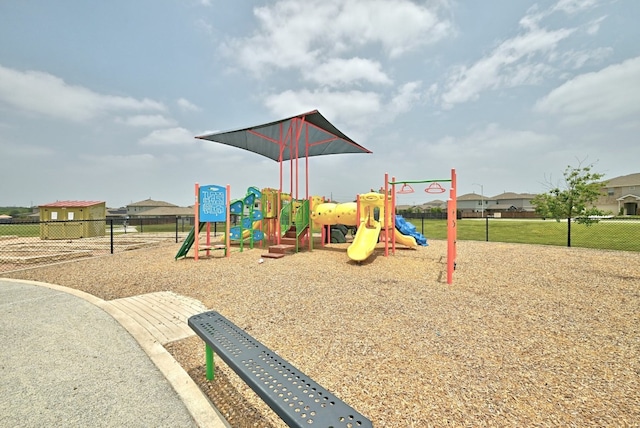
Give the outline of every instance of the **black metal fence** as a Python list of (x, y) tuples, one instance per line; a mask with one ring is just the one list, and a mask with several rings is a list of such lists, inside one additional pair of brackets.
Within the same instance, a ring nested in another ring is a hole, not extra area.
[[(469, 240), (564, 246), (629, 251), (640, 251), (640, 217), (624, 217), (605, 219), (601, 219), (590, 225), (582, 224), (574, 219), (566, 219), (558, 222), (552, 219), (530, 218), (461, 218), (459, 215), (456, 224), (458, 241)], [(447, 239), (446, 219), (441, 219), (428, 213), (424, 214), (420, 213), (414, 214), (407, 213), (402, 216), (414, 224), (419, 232), (429, 239)]]
[[(22, 221), (0, 222), (0, 272), (31, 267), (48, 263), (106, 254), (168, 243), (182, 242), (193, 229), (194, 217), (165, 217), (125, 218), (44, 222), (40, 221)], [(458, 241), (467, 240), (565, 246), (630, 251), (640, 251), (640, 217), (603, 219), (589, 226), (577, 222), (564, 220), (560, 222), (548, 219), (461, 218), (459, 215), (456, 224)], [(404, 213), (403, 217), (414, 224), (419, 232), (429, 239), (447, 239), (446, 214), (434, 213)], [(224, 232), (224, 224), (212, 224), (210, 232), (214, 237)]]

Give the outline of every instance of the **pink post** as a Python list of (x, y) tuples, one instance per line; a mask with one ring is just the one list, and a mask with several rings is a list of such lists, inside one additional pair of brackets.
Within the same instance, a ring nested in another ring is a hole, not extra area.
[(230, 238), (230, 199), (231, 201), (230, 185), (227, 184), (226, 187), (227, 198), (226, 217), (226, 231), (225, 235), (226, 257), (229, 258), (231, 253), (230, 248), (231, 243)]
[(195, 192), (194, 215), (194, 250), (195, 252), (194, 257), (195, 261), (199, 261), (199, 184), (195, 182)]
[(447, 282), (450, 286), (453, 281), (453, 273), (456, 265), (456, 261), (457, 221), (456, 181), (456, 176), (455, 169), (451, 169), (451, 183), (450, 196), (447, 205), (447, 254)]

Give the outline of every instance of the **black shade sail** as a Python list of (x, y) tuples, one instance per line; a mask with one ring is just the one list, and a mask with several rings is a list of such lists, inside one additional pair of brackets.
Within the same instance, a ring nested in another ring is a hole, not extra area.
[(195, 138), (216, 142), (250, 151), (280, 162), (293, 159), (324, 155), (352, 153), (372, 153), (371, 151), (358, 144), (341, 132), (316, 110), (310, 112), (269, 123), (236, 130), (214, 133), (197, 137)]

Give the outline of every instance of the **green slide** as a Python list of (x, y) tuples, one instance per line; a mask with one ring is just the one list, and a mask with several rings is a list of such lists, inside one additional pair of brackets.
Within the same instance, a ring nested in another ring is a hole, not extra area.
[[(194, 243), (195, 239), (195, 225), (185, 239), (181, 247), (175, 257), (175, 260), (182, 257), (185, 257), (190, 249)], [(206, 223), (207, 222), (200, 222), (198, 231), (200, 232)]]

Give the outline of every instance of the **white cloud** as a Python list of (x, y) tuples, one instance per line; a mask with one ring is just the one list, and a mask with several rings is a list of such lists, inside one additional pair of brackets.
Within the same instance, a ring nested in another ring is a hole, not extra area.
[(277, 117), (286, 117), (318, 109), (330, 122), (338, 121), (360, 127), (364, 127), (369, 121), (371, 116), (381, 112), (382, 106), (379, 94), (373, 92), (353, 91), (338, 92), (321, 89), (312, 91), (308, 90), (295, 91), (289, 90), (266, 97), (265, 104)]
[(19, 144), (0, 141), (0, 152), (2, 152), (4, 158), (15, 158), (19, 157), (26, 158), (47, 157), (52, 156), (55, 152), (52, 147), (48, 147), (28, 144)]
[(590, 22), (586, 25), (586, 30), (587, 34), (592, 35), (592, 36), (597, 34), (600, 29), (602, 22), (607, 18), (605, 17), (601, 17), (597, 19)]
[(543, 10), (536, 4), (529, 9), (519, 23), (524, 32), (501, 43), (489, 54), (469, 66), (458, 66), (452, 70), (441, 98), (442, 106), (446, 109), (450, 109), (456, 104), (477, 100), (483, 91), (527, 85), (533, 85), (542, 82), (546, 77), (558, 73), (558, 66), (573, 69), (578, 69), (586, 65), (600, 62), (612, 52), (611, 48), (603, 47), (586, 50), (569, 50), (565, 52), (559, 51), (559, 45), (581, 29), (589, 36), (597, 35), (605, 16), (590, 21), (582, 27), (551, 29), (541, 28), (541, 22), (557, 11), (571, 16), (592, 9), (599, 5), (600, 0), (559, 0), (555, 5)]
[(446, 9), (447, 2), (431, 2), (430, 6), (419, 5), (407, 0), (312, 0), (302, 3), (296, 0), (281, 0), (272, 5), (254, 8), (254, 13), (260, 28), (250, 37), (242, 39), (231, 39), (225, 46), (227, 52), (245, 68), (257, 74), (264, 73), (265, 68), (308, 68), (323, 62), (324, 58), (346, 53), (354, 49), (370, 45), (380, 45), (390, 57), (395, 57), (420, 46), (438, 41), (451, 33), (451, 22), (439, 15)]
[(536, 112), (563, 116), (567, 122), (580, 123), (603, 120), (612, 120), (637, 117), (640, 113), (640, 56), (605, 68), (597, 72), (589, 73), (578, 76), (555, 89), (536, 103), (535, 108)]
[(559, 0), (557, 4), (552, 8), (552, 11), (561, 11), (566, 13), (570, 15), (590, 9), (598, 5), (599, 1), (597, 0)]
[(193, 133), (182, 127), (176, 127), (167, 129), (155, 130), (138, 141), (142, 145), (156, 146), (179, 145), (191, 144), (195, 143), (195, 137)]
[(334, 87), (365, 82), (377, 84), (389, 84), (393, 82), (381, 69), (381, 63), (363, 58), (354, 57), (349, 59), (333, 58), (320, 65), (306, 69), (301, 71), (305, 79), (323, 85)]
[(36, 71), (28, 71), (24, 72), (0, 66), (0, 101), (21, 110), (70, 121), (86, 121), (106, 113), (128, 111), (165, 111), (164, 104), (148, 99), (139, 100), (134, 98), (99, 94), (81, 86), (69, 85), (64, 80), (47, 73)]
[(156, 157), (150, 154), (117, 155), (94, 155), (84, 154), (79, 157), (88, 163), (83, 167), (98, 168), (109, 171), (121, 171), (119, 170), (137, 171), (148, 168), (156, 162)]
[(183, 111), (188, 112), (192, 112), (198, 111), (202, 110), (196, 105), (184, 98), (179, 98), (176, 102), (180, 109)]
[[(475, 159), (492, 160), (491, 162), (502, 162), (503, 157), (495, 155), (499, 153), (503, 155), (512, 151), (521, 157), (524, 153), (531, 152), (535, 153), (550, 147), (557, 141), (557, 137), (526, 130), (519, 130), (505, 129), (495, 123), (491, 123), (461, 138), (454, 138), (450, 136), (443, 137), (437, 145), (443, 153), (449, 151), (449, 157), (454, 158), (461, 152), (466, 153), (471, 160)], [(456, 150), (451, 150), (454, 145)]]
[(533, 29), (526, 33), (507, 40), (502, 43), (489, 55), (481, 59), (469, 67), (462, 66), (452, 72), (447, 84), (447, 88), (442, 97), (443, 107), (450, 108), (456, 104), (476, 100), (483, 91), (505, 87), (537, 83), (553, 69), (540, 61), (540, 55), (550, 53), (554, 51), (558, 43), (573, 33), (574, 29), (564, 29), (552, 31), (541, 29)]
[(175, 121), (171, 119), (161, 115), (137, 115), (124, 118), (117, 118), (116, 122), (125, 124), (130, 126), (139, 127), (164, 127), (171, 126), (175, 125)]
[[(419, 145), (412, 150), (416, 157), (434, 159), (438, 161), (432, 168), (436, 168), (440, 165), (450, 165), (456, 168), (458, 175), (458, 184), (464, 188), (470, 188), (472, 182), (484, 184), (485, 194), (496, 194), (504, 191), (537, 192), (539, 185), (533, 185), (537, 177), (542, 178), (545, 171), (551, 171), (558, 166), (563, 166), (566, 153), (559, 153), (558, 147), (562, 147), (562, 141), (557, 135), (540, 133), (524, 129), (509, 129), (495, 123), (491, 123), (470, 133), (461, 136), (447, 135), (438, 139), (435, 143)], [(518, 189), (513, 187), (521, 176), (528, 176), (532, 185)], [(548, 158), (549, 162), (539, 163)], [(503, 183), (497, 188), (495, 183)]]
[(571, 50), (564, 52), (561, 56), (562, 65), (566, 68), (573, 69), (579, 69), (588, 64), (597, 64), (605, 60), (605, 59), (613, 54), (613, 49), (608, 47), (604, 48), (598, 48), (590, 50)]
[(422, 97), (420, 92), (421, 86), (421, 82), (416, 81), (414, 82), (409, 82), (401, 86), (397, 94), (392, 99), (390, 103), (389, 112), (394, 119), (399, 114), (409, 111), (416, 103), (420, 101)]

